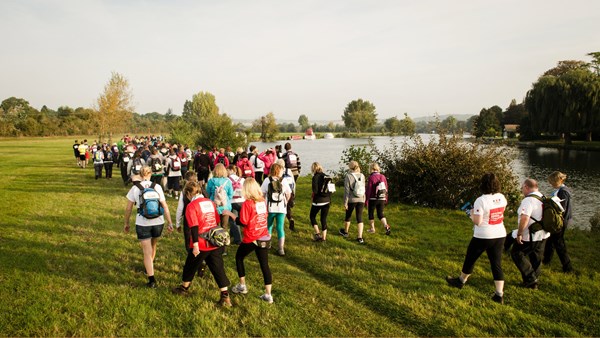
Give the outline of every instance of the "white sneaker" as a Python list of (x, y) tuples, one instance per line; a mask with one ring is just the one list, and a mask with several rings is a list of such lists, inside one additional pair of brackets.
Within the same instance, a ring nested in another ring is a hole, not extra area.
[(273, 299), (272, 295), (268, 294), (264, 293), (266, 294), (261, 295), (260, 298), (262, 300), (268, 303), (268, 304), (272, 304), (273, 303)]
[(235, 294), (247, 294), (248, 292), (248, 290), (245, 284), (243, 285), (238, 283), (238, 284), (233, 287), (232, 287), (231, 291)]

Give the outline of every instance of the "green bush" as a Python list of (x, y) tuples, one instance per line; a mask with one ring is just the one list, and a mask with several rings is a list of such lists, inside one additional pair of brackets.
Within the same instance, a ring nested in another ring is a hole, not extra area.
[(595, 212), (595, 213), (589, 220), (591, 227), (591, 231), (594, 232), (600, 232), (600, 209)]
[(332, 172), (334, 182), (339, 186), (343, 186), (345, 176), (348, 171), (348, 163), (353, 160), (358, 162), (362, 172), (367, 178), (369, 173), (369, 166), (373, 159), (372, 154), (366, 145), (358, 146), (353, 145), (346, 149), (342, 151), (342, 155), (340, 159), (340, 168), (336, 171)]
[(473, 202), (481, 194), (479, 188), (480, 179), (485, 172), (494, 172), (498, 177), (502, 186), (502, 192), (507, 198), (509, 202), (509, 208), (516, 208), (520, 196), (517, 179), (510, 166), (512, 155), (510, 148), (490, 144), (472, 143), (465, 142), (460, 135), (447, 136), (440, 132), (437, 140), (433, 139), (426, 143), (417, 135), (405, 140), (399, 146), (393, 139), (390, 146), (380, 150), (370, 141), (374, 157), (381, 167), (388, 180), (390, 187), (390, 199), (405, 203), (437, 208), (458, 208), (467, 201)]

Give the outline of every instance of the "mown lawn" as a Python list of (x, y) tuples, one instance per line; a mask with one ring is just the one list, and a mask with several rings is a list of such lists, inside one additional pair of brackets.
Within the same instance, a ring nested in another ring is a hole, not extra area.
[[(461, 290), (448, 287), (443, 277), (458, 274), (472, 231), (467, 218), (460, 211), (427, 209), (398, 204), (388, 205), (386, 212), (393, 227), (392, 236), (386, 237), (380, 226), (377, 234), (365, 234), (366, 246), (360, 246), (351, 240), (356, 236), (355, 225), (351, 229), (350, 241), (335, 235), (343, 220), (341, 193), (336, 193), (329, 219), (331, 233), (326, 243), (312, 243), (308, 220), (310, 179), (304, 176), (300, 181), (296, 208), (297, 232), (287, 232), (286, 257), (269, 256), (274, 279), (273, 292), (275, 303), (269, 306), (257, 298), (262, 292), (262, 277), (255, 257), (249, 256), (246, 262), (250, 292), (244, 296), (232, 296), (234, 307), (228, 310), (215, 307), (218, 294), (213, 278), (196, 279), (192, 285), (193, 295), (187, 298), (177, 297), (169, 292), (180, 280), (185, 254), (180, 233), (165, 234), (159, 243), (155, 267), (159, 289), (145, 289), (141, 250), (133, 232), (127, 235), (122, 231), (126, 189), (116, 171), (113, 180), (94, 180), (92, 166), (85, 170), (76, 167), (71, 148), (72, 138), (0, 140), (0, 198), (3, 202), (0, 215), (0, 336), (394, 336), (600, 336), (599, 234), (569, 230), (567, 238), (576, 273), (562, 274), (558, 260), (545, 267), (539, 291), (519, 288), (520, 276), (509, 257), (504, 255), (506, 305), (498, 305), (490, 300), (493, 290), (492, 276), (484, 254), (467, 286)], [(237, 282), (233, 246), (225, 260), (227, 274), (232, 282)], [(169, 200), (174, 215), (176, 202)]]

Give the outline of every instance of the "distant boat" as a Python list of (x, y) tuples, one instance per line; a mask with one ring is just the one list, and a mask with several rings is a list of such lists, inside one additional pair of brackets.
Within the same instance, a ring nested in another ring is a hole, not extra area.
[(335, 136), (331, 133), (326, 133), (323, 138), (326, 139), (333, 139), (334, 137)]
[(314, 133), (312, 128), (308, 128), (305, 133), (304, 138), (305, 139), (310, 140), (314, 140), (316, 137)]
[(302, 136), (300, 135), (292, 135), (287, 138), (290, 140), (301, 140), (302, 138)]

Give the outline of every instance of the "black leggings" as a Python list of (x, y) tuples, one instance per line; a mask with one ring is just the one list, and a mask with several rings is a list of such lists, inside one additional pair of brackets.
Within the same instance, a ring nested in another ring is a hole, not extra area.
[(462, 270), (463, 273), (467, 274), (471, 274), (473, 271), (475, 263), (484, 251), (487, 253), (490, 263), (494, 280), (501, 281), (499, 280), (504, 280), (504, 277), (501, 265), (502, 251), (505, 238), (504, 237), (495, 239), (482, 239), (473, 237), (470, 242), (467, 251)]
[(362, 216), (364, 207), (364, 203), (360, 202), (356, 202), (358, 203), (348, 203), (348, 208), (346, 211), (345, 218), (345, 222), (350, 222), (351, 216), (355, 208), (356, 210), (356, 219), (357, 223), (363, 223), (363, 221)]
[(104, 163), (104, 167), (106, 174), (106, 178), (112, 178), (112, 174), (113, 164), (112, 162), (108, 163)]
[(236, 259), (236, 266), (239, 277), (245, 277), (246, 273), (245, 272), (244, 261), (245, 257), (253, 251), (255, 252), (258, 259), (263, 276), (264, 284), (268, 285), (272, 284), (272, 276), (271, 271), (268, 264), (268, 257), (269, 247), (261, 248), (253, 243), (241, 243), (238, 248), (235, 259)]
[(316, 218), (317, 213), (321, 212), (320, 218), (322, 231), (326, 231), (327, 229), (327, 218), (330, 206), (330, 203), (327, 204), (319, 206), (312, 205), (310, 211), (310, 220), (312, 225), (316, 225), (318, 224)]
[(188, 255), (184, 267), (182, 277), (183, 282), (191, 282), (198, 270), (203, 260), (205, 261), (219, 288), (223, 288), (229, 286), (230, 282), (226, 275), (222, 256), (224, 251), (224, 247), (219, 248), (211, 251), (201, 251), (197, 256), (193, 256), (192, 249), (188, 249)]
[(374, 220), (374, 209), (378, 210), (377, 211), (377, 216), (379, 220), (380, 220), (385, 217), (384, 212), (385, 201), (383, 200), (370, 200), (368, 206), (368, 216), (369, 220)]

